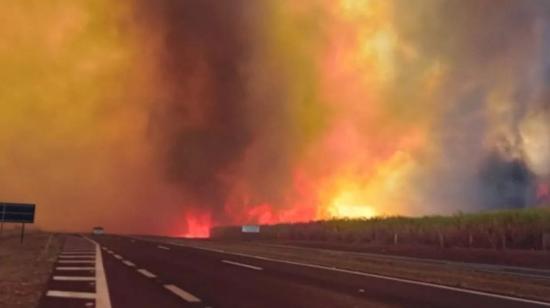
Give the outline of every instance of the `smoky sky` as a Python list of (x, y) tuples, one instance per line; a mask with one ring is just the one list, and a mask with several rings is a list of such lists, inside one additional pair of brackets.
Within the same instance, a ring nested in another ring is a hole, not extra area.
[[(289, 144), (299, 147), (303, 138), (289, 127), (291, 123), (285, 105), (287, 81), (293, 78), (275, 70), (261, 72), (259, 77), (272, 79), (255, 82), (247, 69), (251, 65), (270, 67), (268, 63), (254, 63), (262, 41), (254, 32), (258, 20), (251, 17), (251, 12), (261, 12), (262, 3), (254, 4), (244, 1), (143, 1), (137, 7), (137, 19), (155, 35), (160, 37), (160, 49), (152, 55), (159, 71), (161, 95), (152, 104), (149, 121), (149, 134), (157, 153), (156, 158), (168, 181), (179, 188), (196, 207), (208, 209), (219, 220), (225, 220), (224, 207), (240, 177), (254, 180), (251, 189), (260, 202), (268, 202), (280, 207), (281, 196), (288, 187), (297, 152)], [(547, 41), (547, 4), (535, 1), (519, 2), (505, 1), (495, 10), (493, 1), (436, 1), (409, 11), (411, 4), (399, 2), (396, 21), (402, 36), (412, 41), (425, 58), (436, 58), (452, 63), (447, 81), (442, 87), (444, 95), (432, 99), (439, 100), (439, 116), (435, 123), (434, 140), (442, 152), (443, 165), (427, 168), (425, 182), (438, 184), (424, 195), (431, 204), (441, 195), (447, 208), (455, 209), (466, 203), (473, 208), (492, 208), (529, 205), (535, 178), (520, 150), (512, 158), (501, 152), (499, 138), (503, 138), (515, 148), (521, 148), (520, 123), (539, 104), (536, 91), (540, 79), (526, 68), (534, 64), (531, 58), (541, 51), (522, 47), (535, 44), (537, 27), (543, 27), (542, 40)], [(494, 125), (487, 116), (490, 95), (495, 85), (523, 75), (524, 80), (516, 80), (510, 95), (512, 101), (504, 118), (497, 120), (507, 127), (505, 137), (488, 137)], [(250, 83), (269, 89), (257, 103), (250, 96)], [(397, 89), (413, 86), (410, 75), (415, 71), (403, 70)], [(423, 104), (418, 101), (407, 107), (404, 101), (399, 104), (406, 109)], [(543, 78), (543, 88), (547, 87), (547, 78)], [(318, 112), (314, 107), (307, 112)]]
[(219, 177), (233, 164), (242, 159), (245, 150), (251, 141), (253, 130), (247, 118), (246, 99), (247, 76), (243, 74), (243, 67), (251, 56), (250, 26), (247, 22), (243, 7), (252, 4), (245, 1), (142, 1), (139, 6), (139, 18), (145, 19), (145, 25), (154, 27), (156, 34), (161, 37), (161, 50), (154, 60), (160, 69), (160, 78), (162, 82), (162, 99), (153, 103), (149, 122), (151, 138), (158, 150), (158, 159), (169, 181), (179, 186), (197, 204), (207, 206), (222, 217), (224, 200), (227, 192)]
[(60, 0), (51, 5), (38, 2), (10, 2), (0, 14), (0, 194), (10, 200), (40, 204), (39, 224), (50, 228), (75, 230), (101, 224), (116, 231), (182, 234), (199, 225), (203, 236), (210, 225), (232, 223), (270, 223), (330, 218), (335, 212), (360, 216), (362, 206), (377, 214), (419, 215), (485, 209), (536, 206), (533, 196), (539, 185), (550, 182), (550, 2), (542, 0), (456, 0), (390, 1), (196, 0), (120, 1), (98, 0), (78, 1)]

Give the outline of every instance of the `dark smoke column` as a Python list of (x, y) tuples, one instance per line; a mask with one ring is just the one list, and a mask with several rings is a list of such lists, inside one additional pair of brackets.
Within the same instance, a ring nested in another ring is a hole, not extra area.
[(150, 27), (149, 34), (160, 37), (156, 52), (152, 55), (159, 77), (158, 100), (153, 104), (150, 120), (150, 133), (158, 152), (158, 163), (165, 172), (167, 180), (179, 187), (192, 206), (222, 217), (212, 217), (218, 221), (223, 220), (223, 206), (227, 189), (222, 179), (230, 174), (232, 166), (240, 160), (252, 137), (245, 108), (245, 77), (242, 70), (247, 60), (251, 43), (248, 39), (243, 7), (253, 5), (248, 1), (141, 1), (137, 7), (136, 19), (145, 27)]

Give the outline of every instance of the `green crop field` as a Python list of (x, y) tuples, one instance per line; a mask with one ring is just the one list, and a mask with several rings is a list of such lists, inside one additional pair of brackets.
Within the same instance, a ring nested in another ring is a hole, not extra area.
[[(379, 217), (368, 219), (337, 219), (299, 223), (289, 223), (261, 226), (261, 232), (253, 236), (254, 239), (277, 240), (322, 241), (343, 243), (380, 244), (413, 244), (446, 247), (459, 247), (508, 249), (550, 249), (550, 209), (546, 208), (523, 209), (494, 211), (474, 213), (460, 213), (448, 216), (405, 217), (401, 216)], [(239, 227), (213, 227), (211, 234), (213, 238), (243, 238)]]

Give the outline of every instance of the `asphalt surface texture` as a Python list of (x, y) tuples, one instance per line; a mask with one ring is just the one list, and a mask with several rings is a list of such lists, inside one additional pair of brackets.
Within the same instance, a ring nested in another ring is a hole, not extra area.
[[(64, 307), (96, 307), (100, 308), (151, 307), (165, 308), (176, 307), (237, 307), (241, 308), (282, 307), (506, 307), (550, 307), (550, 303), (546, 303), (413, 281), (299, 263), (240, 255), (143, 240), (130, 237), (103, 235), (87, 238), (72, 236), (68, 238), (40, 304), (39, 308)], [(81, 250), (84, 257), (76, 258)], [(93, 254), (95, 248), (98, 254)]]

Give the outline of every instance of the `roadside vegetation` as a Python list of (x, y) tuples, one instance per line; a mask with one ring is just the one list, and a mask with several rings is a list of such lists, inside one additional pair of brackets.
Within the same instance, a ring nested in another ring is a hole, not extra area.
[[(273, 240), (327, 242), (357, 244), (395, 245), (400, 244), (434, 246), (442, 248), (457, 247), (467, 248), (520, 249), (537, 250), (550, 249), (550, 209), (546, 208), (523, 209), (481, 212), (477, 213), (460, 213), (449, 216), (404, 217), (400, 216), (384, 217), (377, 217), (369, 219), (336, 219), (303, 223), (290, 223), (261, 226), (261, 232), (248, 238), (252, 239)], [(240, 227), (213, 227), (211, 234), (213, 238), (234, 239), (242, 238)]]

